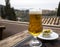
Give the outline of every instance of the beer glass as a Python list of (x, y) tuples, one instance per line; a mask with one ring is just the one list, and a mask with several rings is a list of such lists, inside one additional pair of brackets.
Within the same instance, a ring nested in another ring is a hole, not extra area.
[(30, 11), (29, 14), (30, 17), (29, 26), (28, 30), (30, 34), (34, 37), (30, 42), (30, 46), (33, 47), (38, 47), (42, 46), (42, 44), (38, 39), (37, 41), (37, 36), (41, 33), (42, 33), (43, 28), (42, 23), (42, 18), (41, 11)]

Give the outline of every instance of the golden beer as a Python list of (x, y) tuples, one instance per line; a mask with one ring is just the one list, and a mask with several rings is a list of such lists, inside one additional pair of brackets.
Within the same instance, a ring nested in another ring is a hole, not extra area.
[(38, 12), (33, 12), (29, 13), (30, 18), (29, 29), (28, 29), (30, 34), (34, 35), (32, 36), (37, 36), (41, 33), (43, 29), (42, 24), (42, 16), (41, 18), (42, 15)]

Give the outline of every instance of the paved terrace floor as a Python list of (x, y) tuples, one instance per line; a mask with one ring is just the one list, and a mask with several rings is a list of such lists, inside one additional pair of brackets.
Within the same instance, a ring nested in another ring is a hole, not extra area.
[(18, 22), (14, 21), (4, 20), (0, 20), (0, 25), (3, 25), (7, 28), (3, 30), (3, 35), (2, 39), (4, 39), (15, 34), (23, 32), (25, 30), (27, 30), (28, 26), (25, 24), (21, 22), (21, 23), (17, 21)]

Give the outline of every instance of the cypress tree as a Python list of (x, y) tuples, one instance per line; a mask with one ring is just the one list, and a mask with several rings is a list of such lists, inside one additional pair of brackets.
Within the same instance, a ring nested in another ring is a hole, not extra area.
[(57, 16), (60, 16), (60, 1), (59, 3), (57, 12)]
[(6, 0), (6, 6), (5, 7), (6, 17), (9, 21), (10, 20), (16, 21), (17, 19), (14, 9), (15, 8), (11, 8), (10, 5), (9, 0)]
[(17, 19), (14, 9), (15, 8), (11, 8), (10, 5), (9, 0), (6, 0), (6, 6), (2, 7), (1, 10), (1, 16), (4, 20), (5, 19), (16, 21)]
[(1, 7), (1, 16), (4, 20), (6, 17), (3, 9), (5, 8)]

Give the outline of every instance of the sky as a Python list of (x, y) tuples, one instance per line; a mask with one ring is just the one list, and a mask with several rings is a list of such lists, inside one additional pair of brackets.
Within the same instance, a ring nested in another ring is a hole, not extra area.
[[(30, 9), (34, 8), (35, 9), (40, 9), (38, 8), (43, 9), (53, 9), (57, 8), (60, 0), (10, 0), (11, 7), (14, 7), (16, 9)], [(5, 4), (5, 0), (0, 0), (0, 4), (6, 5)]]

